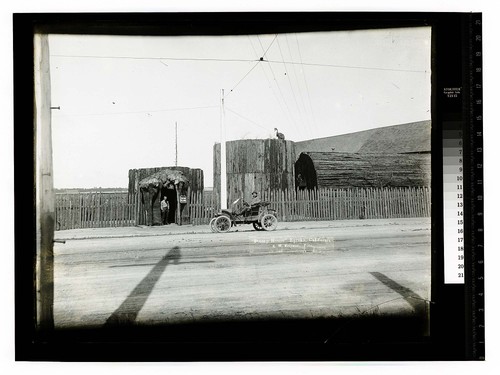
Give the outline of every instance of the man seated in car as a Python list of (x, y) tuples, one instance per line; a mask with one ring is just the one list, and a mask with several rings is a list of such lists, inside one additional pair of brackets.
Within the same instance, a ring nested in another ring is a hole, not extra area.
[(253, 207), (261, 203), (261, 199), (258, 197), (258, 193), (255, 191), (253, 192), (252, 193), (252, 199), (250, 205), (251, 203), (251, 207)]
[(255, 190), (253, 193), (252, 191), (252, 198), (250, 204), (249, 204), (246, 202), (244, 202), (244, 206), (239, 214), (242, 215), (246, 216), (250, 216), (252, 208), (253, 208), (259, 205), (261, 201), (259, 197), (258, 199), (258, 194)]

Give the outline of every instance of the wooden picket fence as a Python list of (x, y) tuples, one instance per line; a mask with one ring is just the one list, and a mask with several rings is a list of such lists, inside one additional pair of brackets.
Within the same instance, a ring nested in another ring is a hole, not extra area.
[[(271, 203), (270, 208), (277, 210), (278, 221), (298, 221), (331, 220), (394, 218), (429, 217), (431, 213), (431, 191), (429, 187), (413, 187), (409, 188), (364, 188), (302, 190), (304, 191), (286, 190), (264, 191), (260, 193), (261, 200)], [(217, 212), (219, 207), (217, 197), (210, 202), (204, 201), (202, 193), (191, 195), (190, 208), (191, 224), (207, 224), (214, 215), (210, 214)]]
[(218, 193), (214, 191), (195, 192), (191, 194), (189, 205), (189, 213), (191, 224), (195, 225), (199, 225), (208, 224), (211, 219), (220, 211), (220, 197)]
[(60, 230), (78, 228), (121, 227), (135, 225), (136, 217), (137, 197), (131, 196), (127, 193), (89, 192), (83, 193), (56, 193), (55, 204), (56, 208), (55, 212), (56, 220), (55, 230)]
[[(431, 217), (431, 191), (429, 187), (412, 187), (410, 188), (362, 188), (305, 190), (301, 191), (287, 190), (263, 191), (260, 195), (262, 201), (270, 202), (270, 208), (277, 210), (278, 221), (299, 221), (398, 218), (423, 217)], [(126, 193), (87, 192), (83, 193), (56, 193), (56, 230), (79, 228), (88, 228), (134, 226), (139, 222), (139, 197)], [(205, 191), (192, 193), (189, 198), (188, 213), (189, 222), (194, 225), (203, 225), (208, 223), (221, 208), (218, 193)]]

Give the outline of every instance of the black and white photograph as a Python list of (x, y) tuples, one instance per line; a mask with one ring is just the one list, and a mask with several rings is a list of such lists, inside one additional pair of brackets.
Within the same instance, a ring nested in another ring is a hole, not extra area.
[[(338, 317), (344, 322), (331, 332), (310, 332), (311, 338), (321, 334), (324, 342), (360, 333), (349, 320), (396, 317), (407, 324), (396, 324), (397, 335), (428, 336), (431, 277), (431, 183), (431, 27), (398, 28), (240, 35), (161, 36), (49, 35), (40, 39), (42, 61), (45, 52), (49, 76), (55, 203), (53, 319), (54, 328), (135, 328), (197, 323), (284, 321), (316, 321)], [(389, 327), (365, 326), (364, 334), (394, 334)]]
[[(476, 326), (484, 313), (481, 299), (475, 294), (481, 287), (482, 254), (477, 251), (480, 203), (469, 203), (482, 192), (475, 182), (482, 171), (480, 156), (466, 157), (481, 146), (478, 90), (482, 77), (463, 73), (467, 67), (480, 67), (480, 61), (464, 57), (466, 41), (480, 25), (481, 16), (400, 13), (290, 13), (122, 13), (17, 15), (17, 61), (26, 54), (30, 35), (33, 82), (21, 82), (17, 67), (18, 92), (33, 100), (33, 113), (23, 113), (16, 98), (17, 122), (33, 118), (33, 175), (24, 188), (33, 186), (33, 255), (16, 259), (17, 267), (32, 265), (32, 272), (17, 285), (16, 297), (33, 308), (19, 313), (18, 321), (32, 320), (32, 327), (19, 328), (19, 352), (29, 359), (75, 361), (347, 361), (484, 359), (484, 343)], [(21, 299), (20, 290), (33, 292)], [(34, 31), (21, 32), (31, 23)]]

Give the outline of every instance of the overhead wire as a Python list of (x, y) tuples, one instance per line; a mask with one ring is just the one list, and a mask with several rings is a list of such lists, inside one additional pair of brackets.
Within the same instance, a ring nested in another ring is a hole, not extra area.
[[(276, 93), (276, 90), (274, 86), (268, 76), (264, 67), (265, 66), (261, 64), (260, 66), (264, 75), (273, 94), (278, 104), (280, 109), (283, 114), (286, 121), (287, 122), (292, 120), (289, 116), (284, 108), (283, 104)], [(247, 36), (256, 56), (259, 58), (259, 54), (255, 48), (253, 44), (252, 40), (248, 34)]]
[[(284, 58), (283, 53), (278, 39), (278, 45), (284, 68), (285, 68), (285, 73), (289, 84), (293, 99), (294, 99), (295, 105), (298, 111), (300, 119), (302, 124), (305, 125), (305, 122), (302, 113), (301, 109), (297, 100), (297, 98), (290, 78), (290, 74), (289, 74), (284, 61)], [(301, 131), (304, 128), (300, 127)]]
[[(278, 82), (275, 74), (271, 64), (268, 64), (269, 67), (275, 83), (282, 98), (288, 113), (289, 113), (290, 117), (292, 121), (291, 125), (295, 126), (297, 129), (297, 124), (296, 124), (294, 116), (292, 116), (292, 113), (289, 107), (284, 95)], [(260, 44), (262, 49), (263, 49), (262, 44), (260, 40), (260, 37), (257, 35)], [(267, 63), (270, 60), (266, 60)]]
[(263, 129), (268, 131), (269, 129), (269, 127), (265, 127), (254, 121), (245, 116), (244, 116), (230, 108), (226, 106), (227, 111), (228, 111), (245, 120)]
[(248, 76), (263, 59), (265, 56), (265, 55), (272, 45), (276, 39), (278, 34), (277, 33), (274, 39), (273, 39), (267, 49), (262, 56), (257, 62), (243, 77), (230, 91), (228, 95), (226, 97), (230, 95), (239, 84)]
[[(49, 57), (76, 58), (112, 59), (121, 59), (144, 60), (162, 60), (181, 61), (222, 62), (254, 62), (257, 60), (251, 59), (231, 59), (209, 58), (185, 58), (163, 57), (148, 57), (126, 56), (78, 55), (66, 55), (54, 54)], [(377, 67), (358, 66), (331, 64), (326, 64), (307, 62), (303, 62), (285, 61), (285, 64), (323, 67), (327, 67), (351, 69), (372, 70), (388, 71), (414, 73), (424, 73), (429, 74), (432, 72), (425, 70), (421, 70), (401, 69)], [(282, 61), (270, 60), (261, 60), (270, 63), (282, 63)], [(262, 50), (264, 49), (261, 43)], [(271, 44), (266, 51), (270, 48)]]
[[(277, 33), (274, 38), (271, 42), (270, 44), (266, 50), (263, 54), (262, 57), (265, 57), (266, 53), (267, 53), (274, 42), (277, 39), (278, 35)], [(261, 45), (262, 47), (262, 44)]]
[[(297, 76), (296, 69), (295, 65), (292, 65), (292, 68), (295, 80), (297, 83), (298, 90), (300, 99), (302, 106), (304, 109), (305, 116), (307, 120), (305, 124), (309, 131), (309, 135), (312, 131), (312, 128), (309, 120), (307, 114), (307, 109), (304, 103), (303, 94), (301, 89), (299, 80)], [(288, 38), (288, 34), (285, 34), (285, 38), (290, 57), (291, 60), (293, 60), (293, 57)]]
[(261, 61), (259, 60), (240, 80), (230, 91), (226, 96), (226, 97), (230, 95), (236, 88), (257, 66)]
[(150, 57), (128, 56), (114, 56), (92, 55), (68, 55), (54, 54), (49, 57), (74, 58), (82, 58), (105, 59), (118, 59), (141, 60), (156, 60), (185, 61), (218, 62), (253, 62), (256, 60), (246, 59), (232, 59), (210, 58), (189, 58), (161, 57)]
[[(309, 102), (312, 117), (314, 126), (315, 127), (317, 126), (315, 118), (314, 111), (310, 94), (310, 92), (307, 81), (305, 73), (305, 69), (302, 68), (301, 70), (303, 77)], [(296, 32), (294, 35), (295, 35), (299, 57), (299, 59), (302, 65), (302, 56), (298, 39)]]
[[(345, 65), (304, 62), (302, 56), (298, 39), (296, 33), (295, 36), (300, 62), (293, 61), (293, 58), (287, 35), (286, 39), (291, 61), (285, 61), (278, 37), (277, 33), (270, 44), (265, 49), (259, 36), (257, 38), (263, 53), (260, 58), (250, 38), (251, 45), (259, 60), (251, 59), (238, 59), (204, 58), (168, 57), (113, 56), (93, 55), (73, 55), (55, 54), (50, 57), (69, 58), (110, 59), (151, 60), (157, 60), (166, 65), (162, 60), (173, 61), (223, 62), (256, 62), (251, 68), (236, 84), (230, 91), (228, 95), (232, 93), (250, 74), (261, 62), (266, 62), (269, 67), (271, 73), (282, 101), (280, 101), (272, 83), (267, 74), (264, 65), (260, 64), (264, 74), (281, 109), (285, 116), (290, 118), (292, 126), (297, 127), (295, 115), (294, 117), (272, 67), (273, 63), (284, 65), (288, 80), (296, 106), (299, 110), (299, 116), (303, 117), (288, 73), (287, 65), (291, 65), (296, 79), (303, 108), (306, 109), (295, 69), (297, 65), (304, 67), (319, 67), (343, 69), (373, 70), (380, 71), (412, 73), (421, 73), (430, 74), (427, 70), (398, 69), (392, 68)], [(69, 116), (98, 116), (149, 113), (216, 108), (218, 106), (204, 106), (144, 111), (136, 111), (82, 114), (63, 114)], [(276, 40), (282, 57), (282, 62), (264, 58)], [(305, 68), (302, 72), (307, 93), (311, 115), (316, 127), (316, 121), (308, 81), (305, 74)]]
[[(426, 70), (421, 70), (399, 69), (392, 68), (372, 67), (354, 66), (344, 65), (330, 64), (310, 63), (287, 61), (286, 64), (309, 66), (338, 68), (351, 69), (369, 70), (388, 71), (400, 72), (413, 73), (421, 73), (430, 74), (430, 72)], [(272, 60), (266, 60), (266, 62), (273, 63), (281, 63), (280, 61)]]
[(134, 111), (112, 112), (92, 113), (76, 114), (66, 113), (62, 113), (58, 111), (55, 113), (65, 116), (73, 116), (77, 117), (92, 116), (120, 115), (125, 114), (136, 114), (151, 113), (168, 112), (179, 111), (190, 110), (207, 109), (218, 108), (218, 106), (199, 106), (197, 107), (193, 107), (173, 108), (169, 109), (151, 110)]

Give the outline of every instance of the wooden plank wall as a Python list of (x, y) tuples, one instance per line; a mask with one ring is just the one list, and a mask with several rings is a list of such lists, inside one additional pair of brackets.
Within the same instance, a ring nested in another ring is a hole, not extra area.
[[(283, 189), (293, 189), (295, 186), (294, 175), (295, 149), (293, 141), (274, 139), (249, 139), (245, 140), (231, 141), (226, 142), (227, 156), (226, 164), (227, 174), (227, 189), (228, 205), (238, 197), (250, 195), (252, 191)], [(214, 144), (214, 191), (220, 192), (220, 144)]]

